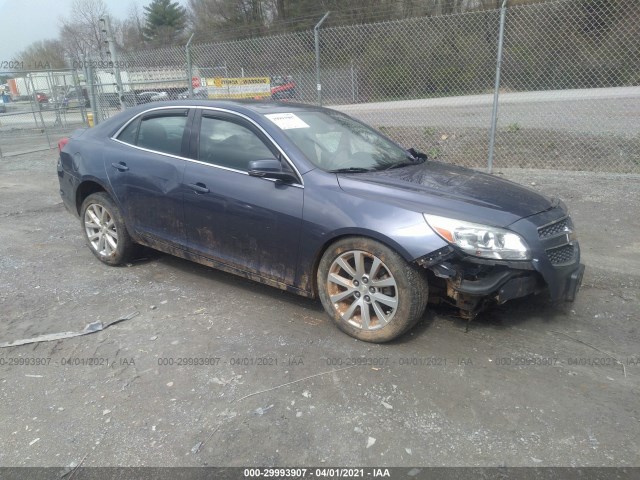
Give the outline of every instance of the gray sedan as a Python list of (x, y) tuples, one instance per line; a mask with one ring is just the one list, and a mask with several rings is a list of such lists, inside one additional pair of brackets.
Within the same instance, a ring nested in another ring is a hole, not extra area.
[(543, 196), (524, 187), (487, 174), (429, 160), (423, 153), (403, 148), (365, 124), (330, 109), (286, 103), (177, 100), (133, 107), (89, 130), (83, 130), (62, 141), (58, 172), (62, 197), (68, 210), (79, 217), (81, 230), (93, 254), (105, 264), (119, 265), (129, 260), (137, 243), (308, 297), (319, 298), (331, 319), (346, 333), (364, 341), (383, 342), (399, 337), (421, 318), (429, 301), (451, 303), (469, 320), (489, 306), (527, 295), (546, 293), (551, 300), (573, 300), (580, 285), (584, 269), (573, 223), (563, 202)]

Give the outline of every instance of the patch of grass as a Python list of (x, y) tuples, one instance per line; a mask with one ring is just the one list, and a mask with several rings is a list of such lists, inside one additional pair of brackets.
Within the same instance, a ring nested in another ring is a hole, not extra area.
[(507, 132), (511, 133), (515, 133), (521, 130), (522, 127), (517, 123), (512, 123), (507, 126)]
[(436, 129), (433, 127), (424, 127), (423, 132), (423, 133), (425, 137), (429, 137), (433, 136), (436, 132)]
[[(558, 170), (602, 171), (628, 173), (640, 173), (640, 134), (630, 138), (624, 136), (575, 133), (538, 128), (523, 128), (516, 134), (507, 133), (505, 124), (497, 133), (494, 168), (546, 168)], [(446, 141), (441, 140), (441, 132), (452, 131), (449, 125), (424, 126), (387, 126), (382, 128), (386, 135), (400, 144), (426, 153), (430, 159), (480, 169), (486, 168), (488, 141), (487, 128), (456, 128)], [(432, 137), (425, 137), (424, 132), (425, 128), (434, 128), (437, 134)]]
[(443, 152), (439, 147), (432, 147), (426, 152), (429, 159), (437, 159), (442, 156)]

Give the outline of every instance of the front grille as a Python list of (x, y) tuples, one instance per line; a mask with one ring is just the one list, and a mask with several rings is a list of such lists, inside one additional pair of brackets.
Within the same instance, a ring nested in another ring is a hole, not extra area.
[(544, 223), (537, 228), (540, 243), (550, 263), (555, 267), (562, 267), (576, 263), (579, 259), (580, 255), (579, 245), (576, 239), (573, 223), (570, 217), (564, 212), (553, 221), (549, 221), (549, 217), (553, 218), (553, 213), (550, 212), (543, 215)]
[(575, 257), (576, 250), (574, 244), (568, 244), (560, 247), (547, 250), (547, 255), (550, 261), (554, 265), (558, 265), (572, 263)]
[(569, 230), (567, 218), (564, 218), (554, 223), (549, 224), (542, 227), (538, 228), (538, 233), (540, 238), (542, 239), (551, 237)]

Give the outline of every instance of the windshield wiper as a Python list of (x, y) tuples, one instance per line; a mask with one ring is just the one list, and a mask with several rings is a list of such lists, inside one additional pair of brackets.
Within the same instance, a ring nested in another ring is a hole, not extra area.
[(329, 170), (330, 173), (359, 173), (370, 172), (371, 170), (366, 168), (358, 167), (347, 167), (345, 168), (341, 168), (337, 169)]
[(404, 167), (419, 164), (424, 162), (426, 160), (418, 158), (414, 160), (408, 160), (399, 162), (383, 168), (380, 170), (386, 170)]

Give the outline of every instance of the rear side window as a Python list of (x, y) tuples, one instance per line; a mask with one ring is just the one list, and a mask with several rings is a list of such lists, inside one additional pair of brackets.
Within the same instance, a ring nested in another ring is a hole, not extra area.
[(187, 121), (187, 110), (172, 110), (174, 111), (160, 113), (156, 112), (147, 115), (130, 123), (117, 137), (120, 141), (154, 151), (176, 155), (182, 155), (182, 145), (184, 133)]
[(182, 140), (187, 119), (186, 115), (170, 115), (168, 116), (156, 116), (143, 118), (140, 124), (137, 141), (137, 146), (160, 152), (176, 155), (180, 155), (182, 147)]

